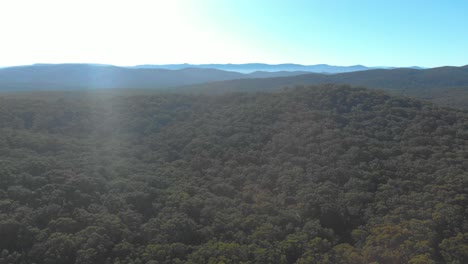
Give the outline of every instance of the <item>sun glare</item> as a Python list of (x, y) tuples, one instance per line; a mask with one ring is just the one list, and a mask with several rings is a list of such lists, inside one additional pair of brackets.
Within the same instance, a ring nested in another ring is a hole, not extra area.
[(89, 0), (79, 1), (48, 0), (42, 1), (31, 1), (21, 0), (0, 3), (0, 30), (2, 34), (2, 64), (6, 65), (17, 64), (28, 64), (38, 62), (50, 63), (71, 62), (103, 63), (119, 65), (131, 65), (154, 62), (161, 63), (201, 62), (207, 58), (219, 58), (229, 50), (229, 55), (241, 60), (247, 60), (252, 56), (243, 48), (242, 44), (226, 36), (230, 32), (221, 32), (211, 29), (199, 19), (202, 14), (196, 11), (200, 10), (195, 1), (151, 1), (147, 0), (131, 1), (93, 1)]

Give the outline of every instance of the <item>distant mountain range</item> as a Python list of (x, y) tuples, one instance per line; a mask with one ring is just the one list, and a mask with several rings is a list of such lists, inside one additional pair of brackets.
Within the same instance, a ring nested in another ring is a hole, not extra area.
[[(429, 99), (446, 105), (468, 107), (468, 66), (460, 67), (443, 67), (427, 69), (402, 68), (388, 69), (377, 69), (331, 74), (312, 73), (305, 71), (257, 71), (250, 73), (242, 73), (201, 67), (176, 69), (180, 65), (171, 69), (159, 69), (152, 66), (122, 67), (94, 64), (39, 64), (27, 66), (0, 68), (0, 91), (70, 90), (123, 88), (162, 89), (166, 88), (175, 91), (206, 92), (249, 91), (259, 91), (272, 90), (299, 85), (307, 85), (329, 83), (353, 85), (386, 90), (394, 94), (412, 96), (424, 99)], [(241, 65), (227, 64), (232, 67), (256, 69), (261, 66), (265, 70), (274, 69), (266, 64), (245, 64)], [(284, 68), (280, 68), (276, 65), (277, 69), (299, 69), (292, 64), (283, 64)], [(298, 68), (308, 66), (297, 65)]]
[(245, 80), (232, 80), (221, 82), (204, 84), (196, 87), (218, 87), (215, 89), (229, 89), (237, 87), (241, 87), (245, 90), (256, 90), (273, 89), (287, 86), (298, 85), (320, 84), (325, 83), (348, 84), (352, 85), (403, 91), (407, 89), (424, 89), (444, 87), (459, 87), (468, 85), (468, 66), (458, 67), (448, 67), (443, 67), (424, 69), (399, 68), (393, 69), (379, 69), (336, 74), (324, 74), (312, 73), (295, 76)]
[(364, 71), (372, 69), (361, 65), (351, 66), (332, 66), (324, 64), (315, 65), (281, 64), (275, 65), (255, 63), (247, 64), (205, 64), (201, 65), (185, 64), (157, 65), (144, 65), (128, 67), (120, 67), (102, 64), (38, 64), (23, 66), (0, 68), (0, 91), (33, 90), (60, 90), (87, 89), (116, 88), (164, 88), (230, 80), (281, 77), (289, 77), (307, 74), (311, 72), (323, 72), (327, 74), (339, 72), (349, 72)]
[(0, 91), (31, 90), (59, 90), (82, 89), (123, 88), (163, 88), (204, 83), (208, 82), (250, 78), (265, 78), (287, 76), (293, 76), (308, 73), (299, 71), (289, 72), (284, 71), (274, 72), (256, 72), (245, 74), (214, 69), (196, 68), (185, 68), (176, 70), (151, 68), (134, 68), (118, 67), (109, 65), (89, 64), (36, 64), (36, 65), (12, 67), (4, 68), (0, 69)]
[(393, 69), (379, 69), (337, 74), (322, 74), (312, 73), (303, 75), (284, 77), (257, 79), (232, 80), (195, 85), (179, 88), (177, 89), (195, 92), (212, 92), (241, 91), (271, 91), (286, 87), (292, 87), (298, 85), (310, 85), (331, 83), (338, 84), (348, 84), (354, 86), (359, 86), (384, 90), (393, 94), (417, 97), (421, 99), (428, 99), (443, 105), (459, 107), (468, 109), (468, 65), (460, 67), (442, 67), (426, 69), (399, 68)]
[[(244, 73), (250, 73), (258, 71), (270, 72), (289, 71), (297, 71), (321, 73), (338, 73), (360, 71), (368, 70), (374, 68), (360, 65), (346, 66), (335, 66), (324, 64), (311, 65), (289, 64), (274, 64), (276, 65), (259, 63), (249, 63), (245, 64), (177, 64), (155, 65), (137, 65), (132, 68), (152, 68), (177, 70), (187, 68), (195, 68), (214, 69)], [(388, 67), (374, 67), (377, 68), (390, 68)]]

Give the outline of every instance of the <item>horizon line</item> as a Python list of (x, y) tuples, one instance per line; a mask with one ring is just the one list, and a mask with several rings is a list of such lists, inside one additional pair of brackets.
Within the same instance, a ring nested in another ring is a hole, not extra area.
[(163, 64), (155, 63), (131, 64), (132, 65), (116, 64), (105, 63), (97, 62), (36, 62), (29, 64), (2, 65), (0, 65), (0, 68), (21, 67), (27, 66), (52, 65), (99, 65), (104, 66), (127, 67), (150, 66), (160, 66), (183, 65), (203, 66), (206, 65), (240, 65), (257, 64), (261, 64), (271, 66), (293, 65), (302, 66), (317, 66), (324, 65), (322, 66), (341, 67), (360, 67), (358, 66), (369, 68), (421, 68), (426, 69), (430, 68), (447, 67), (463, 67), (468, 65), (442, 65), (431, 67), (415, 65), (407, 66), (384, 66), (380, 65), (376, 66), (368, 66), (363, 64), (341, 65), (323, 63), (311, 64), (304, 64), (291, 62), (279, 63), (250, 62), (242, 63), (190, 63), (186, 62), (182, 63), (161, 63)]

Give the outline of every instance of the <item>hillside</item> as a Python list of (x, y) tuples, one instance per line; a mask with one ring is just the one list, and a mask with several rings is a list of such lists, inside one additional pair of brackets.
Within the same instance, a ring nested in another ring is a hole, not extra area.
[[(212, 93), (222, 93), (228, 91), (256, 91), (277, 90), (284, 87), (292, 87), (299, 85), (326, 84), (326, 83), (345, 84), (385, 90), (396, 95), (404, 95), (435, 102), (441, 105), (464, 109), (468, 109), (468, 67), (444, 67), (428, 69), (415, 69), (407, 68), (370, 70), (336, 74), (312, 74), (302, 71), (280, 71), (276, 72), (258, 71), (246, 74), (215, 69), (195, 68), (172, 69), (140, 68), (129, 68), (106, 65), (84, 64), (41, 64), (31, 66), (13, 67), (0, 69), (0, 91), (6, 91), (71, 90), (106, 89), (164, 89), (179, 92), (183, 91), (191, 93), (207, 92)], [(256, 64), (243, 64), (244, 66), (259, 66)], [(237, 66), (233, 64), (228, 66)]]
[(232, 80), (198, 85), (182, 88), (182, 90), (193, 91), (215, 92), (234, 91), (259, 91), (279, 89), (285, 87), (293, 87), (297, 85), (306, 85), (332, 83), (337, 84), (347, 84), (355, 86), (360, 86), (384, 90), (396, 95), (403, 95), (416, 97), (422, 99), (432, 100), (443, 105), (468, 109), (468, 66), (462, 67), (445, 67), (426, 69), (412, 69), (408, 68), (390, 69), (381, 69), (329, 75), (319, 74), (311, 74), (287, 77), (245, 80)]
[(32, 94), (19, 97), (0, 97), (0, 263), (134, 263), (399, 263), (468, 263), (468, 176), (468, 114), (407, 98), (391, 96), (381, 92), (331, 85), (284, 90), (277, 93), (240, 93), (187, 95), (156, 92), (144, 95), (116, 92), (102, 93), (48, 93), (44, 100)]
[(119, 67), (108, 65), (84, 64), (37, 64), (39, 65), (13, 67), (0, 69), (0, 91), (55, 90), (72, 90), (122, 88), (162, 88), (203, 83), (217, 81), (246, 78), (262, 78), (300, 75), (306, 72), (256, 72), (244, 74), (213, 69), (193, 68), (186, 68), (175, 70), (141, 68), (143, 69)]

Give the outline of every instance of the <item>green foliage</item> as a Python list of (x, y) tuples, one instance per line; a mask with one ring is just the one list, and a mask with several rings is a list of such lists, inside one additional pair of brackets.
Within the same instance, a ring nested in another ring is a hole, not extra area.
[(468, 233), (458, 233), (456, 236), (444, 239), (439, 245), (441, 249), (441, 253), (444, 259), (448, 263), (453, 263), (455, 264), (468, 262)]
[(464, 112), (436, 107), (419, 101), (346, 86), (325, 85), (318, 87), (299, 87), (275, 93), (232, 93), (220, 95), (144, 94), (87, 94), (9, 97), (0, 100), (0, 263), (349, 263), (468, 263), (468, 217), (467, 213), (468, 167), (468, 115)]

